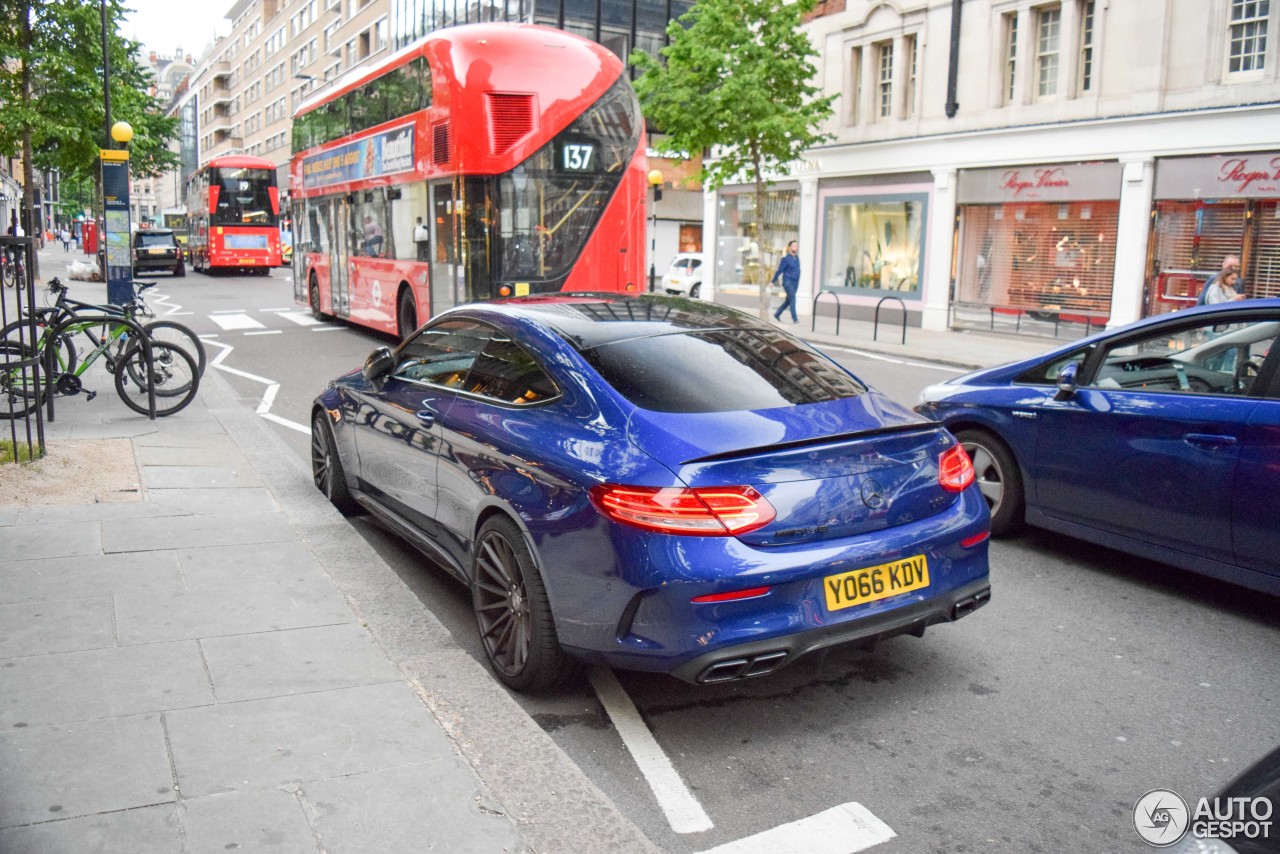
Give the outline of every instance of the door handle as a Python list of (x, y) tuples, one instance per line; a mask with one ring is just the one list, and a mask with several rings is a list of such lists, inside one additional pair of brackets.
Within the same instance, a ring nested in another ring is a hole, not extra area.
[(1183, 440), (1189, 444), (1196, 446), (1208, 448), (1226, 447), (1233, 446), (1237, 441), (1236, 437), (1229, 435), (1220, 434), (1188, 433), (1183, 436)]
[(417, 412), (416, 416), (424, 425), (429, 427), (434, 424), (437, 416), (435, 412), (427, 409), (424, 409)]

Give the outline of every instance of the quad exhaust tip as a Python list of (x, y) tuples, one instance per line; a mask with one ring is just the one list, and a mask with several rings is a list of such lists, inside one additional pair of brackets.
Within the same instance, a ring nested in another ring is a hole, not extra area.
[(780, 667), (789, 654), (787, 650), (775, 650), (747, 657), (735, 658), (717, 662), (706, 668), (698, 677), (696, 681), (703, 684), (711, 684), (739, 680), (764, 675), (772, 672)]
[(951, 619), (956, 620), (967, 615), (989, 602), (991, 593), (989, 588), (983, 590), (971, 597), (961, 600), (955, 604), (952, 610)]

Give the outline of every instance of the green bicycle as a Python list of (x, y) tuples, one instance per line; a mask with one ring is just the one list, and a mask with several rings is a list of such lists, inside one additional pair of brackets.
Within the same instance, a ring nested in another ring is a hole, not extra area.
[[(51, 324), (34, 317), (6, 327), (7, 337), (0, 339), (0, 353), (11, 366), (0, 378), (0, 396), (9, 406), (0, 406), (0, 419), (10, 419), (27, 415), (43, 403), (49, 393), (70, 396), (84, 391), (82, 376), (100, 358), (104, 358), (108, 371), (114, 375), (117, 394), (129, 408), (141, 414), (150, 414), (149, 386), (154, 383), (155, 415), (172, 415), (187, 406), (199, 391), (200, 365), (181, 345), (151, 337), (144, 326), (116, 311), (105, 307), (100, 315), (73, 314)], [(79, 334), (94, 343), (83, 359), (79, 359), (72, 341)], [(143, 338), (150, 342), (151, 359), (149, 364)], [(30, 361), (38, 356), (39, 372)], [(91, 400), (97, 393), (90, 391), (86, 398)]]

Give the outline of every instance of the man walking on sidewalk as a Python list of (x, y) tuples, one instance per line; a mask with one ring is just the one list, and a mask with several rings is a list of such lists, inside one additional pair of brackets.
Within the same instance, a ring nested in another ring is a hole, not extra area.
[(785, 294), (785, 299), (774, 314), (775, 321), (780, 321), (782, 312), (789, 307), (793, 323), (799, 324), (796, 309), (796, 296), (799, 282), (800, 268), (797, 255), (798, 249), (798, 243), (794, 240), (788, 243), (786, 251), (770, 283), (775, 285), (780, 276)]

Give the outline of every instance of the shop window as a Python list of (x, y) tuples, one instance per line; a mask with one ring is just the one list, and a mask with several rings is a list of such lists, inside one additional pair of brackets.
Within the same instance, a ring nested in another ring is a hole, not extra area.
[(1038, 312), (1089, 312), (1102, 316), (1109, 315), (1114, 272), (1119, 203), (1115, 201), (978, 205), (964, 206), (956, 301), (1022, 308), (1034, 316)]
[(1269, 6), (1269, 0), (1232, 0), (1228, 33), (1228, 73), (1232, 75), (1263, 71), (1265, 67)]
[(912, 193), (860, 197), (834, 196), (825, 199), (820, 288), (856, 292), (904, 292), (914, 295), (919, 293), (923, 262), (923, 241), (927, 195)]
[(799, 229), (799, 191), (794, 189), (775, 189), (765, 193), (763, 217), (757, 217), (755, 207), (755, 193), (750, 191), (737, 193), (721, 192), (719, 200), (719, 230), (716, 249), (716, 282), (721, 285), (745, 284), (757, 286), (775, 271), (789, 241), (797, 238)]
[(1037, 45), (1036, 50), (1036, 78), (1037, 94), (1041, 97), (1056, 95), (1058, 78), (1061, 23), (1061, 8), (1056, 6), (1036, 10)]

